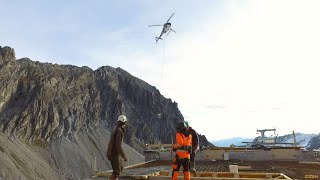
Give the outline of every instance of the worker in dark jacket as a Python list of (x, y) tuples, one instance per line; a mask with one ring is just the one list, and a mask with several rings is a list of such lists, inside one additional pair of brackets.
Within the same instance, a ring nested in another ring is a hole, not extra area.
[(196, 154), (199, 149), (199, 140), (198, 133), (191, 127), (190, 127), (188, 122), (185, 122), (187, 128), (187, 132), (192, 135), (192, 151), (190, 155), (190, 171), (192, 172), (196, 172), (195, 165), (195, 158)]
[(127, 161), (128, 159), (123, 150), (122, 145), (123, 140), (124, 136), (125, 127), (126, 125), (127, 119), (125, 115), (119, 115), (118, 118), (118, 125), (117, 127), (111, 135), (107, 150), (107, 156), (111, 164), (113, 171), (111, 179), (113, 180), (117, 180), (123, 169), (123, 161)]

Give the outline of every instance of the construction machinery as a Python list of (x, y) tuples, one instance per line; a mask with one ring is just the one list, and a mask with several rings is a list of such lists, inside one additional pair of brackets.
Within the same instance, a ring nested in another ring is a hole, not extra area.
[[(274, 128), (270, 129), (257, 129), (257, 133), (259, 134), (260, 132), (261, 136), (256, 137), (252, 142), (241, 142), (247, 144), (247, 146), (250, 146), (256, 148), (262, 148), (275, 147), (292, 146), (296, 146), (295, 134), (294, 130), (293, 132), (294, 142), (290, 143), (286, 142), (278, 142), (277, 139), (278, 135), (276, 133), (276, 129)], [(269, 131), (273, 131), (274, 132), (273, 135), (272, 135), (268, 137), (264, 134)]]

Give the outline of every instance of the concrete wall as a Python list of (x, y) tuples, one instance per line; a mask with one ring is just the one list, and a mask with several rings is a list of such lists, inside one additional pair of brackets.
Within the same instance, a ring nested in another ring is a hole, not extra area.
[(287, 160), (298, 159), (301, 155), (301, 151), (299, 151), (292, 149), (284, 149), (286, 150), (280, 149), (273, 149), (271, 150), (272, 154), (272, 159), (277, 160)]
[(254, 160), (259, 161), (266, 161), (273, 160), (271, 151), (256, 150), (254, 153)]
[(225, 150), (213, 150), (208, 149), (204, 150), (204, 158), (210, 160), (214, 159), (217, 160), (224, 160), (224, 156)]
[[(282, 160), (299, 160), (301, 157), (302, 152), (301, 150), (289, 149), (281, 149), (261, 150), (233, 150), (213, 149), (207, 149), (205, 150), (204, 151), (204, 159), (211, 160), (213, 159), (218, 160), (238, 159), (242, 160), (259, 161)], [(224, 155), (228, 156), (228, 159), (225, 159)]]

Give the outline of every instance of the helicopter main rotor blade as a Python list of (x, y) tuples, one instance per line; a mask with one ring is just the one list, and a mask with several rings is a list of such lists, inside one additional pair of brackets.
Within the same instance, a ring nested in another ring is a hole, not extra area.
[(170, 19), (174, 16), (175, 13), (173, 13), (169, 18), (166, 23), (168, 23)]
[(148, 25), (148, 27), (159, 26), (164, 26), (162, 25)]

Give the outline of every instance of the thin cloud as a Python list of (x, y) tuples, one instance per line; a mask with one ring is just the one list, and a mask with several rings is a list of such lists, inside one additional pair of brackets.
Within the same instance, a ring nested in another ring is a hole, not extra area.
[(205, 107), (203, 108), (214, 109), (223, 109), (227, 107), (228, 106), (218, 105), (207, 105), (202, 107)]

